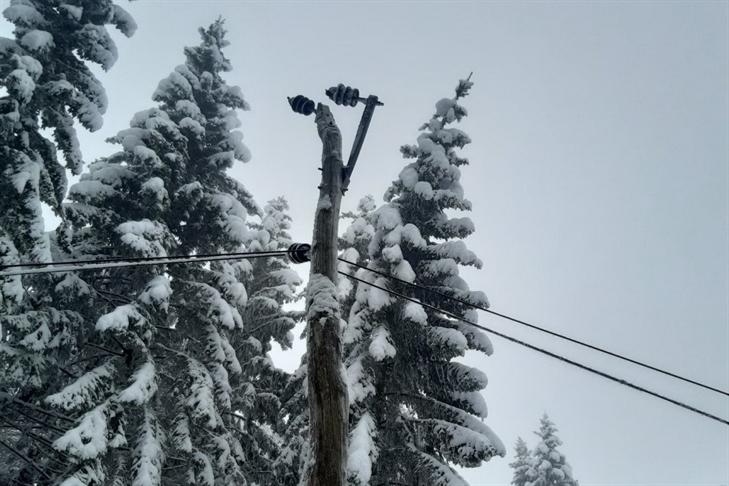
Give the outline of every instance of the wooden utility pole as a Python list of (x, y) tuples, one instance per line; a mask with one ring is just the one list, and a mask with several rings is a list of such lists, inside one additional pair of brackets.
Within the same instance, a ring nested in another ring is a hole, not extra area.
[(343, 166), (341, 134), (328, 107), (318, 103), (315, 120), (320, 138), (323, 144), (322, 161), (322, 179), (318, 204), (316, 210), (311, 252), (311, 267), (306, 306), (307, 312), (308, 392), (310, 416), (311, 454), (311, 465), (306, 472), (308, 486), (346, 486), (347, 441), (349, 405), (342, 360), (342, 333), (340, 327), (340, 312), (337, 297), (337, 277), (338, 255), (337, 245), (339, 216), (342, 196)]
[[(346, 168), (343, 163), (341, 133), (328, 107), (314, 102), (302, 95), (287, 98), (294, 112), (307, 116), (316, 113), (315, 121), (322, 144), (322, 178), (314, 225), (314, 233), (310, 249), (311, 269), (306, 295), (307, 337), (307, 379), (310, 421), (310, 455), (305, 473), (307, 486), (346, 486), (347, 441), (349, 402), (342, 357), (342, 335), (337, 283), (338, 251), (337, 247), (339, 215), (342, 195), (346, 190), (376, 106), (383, 105), (376, 96), (359, 98), (359, 90), (340, 84), (324, 92), (335, 104), (353, 107), (361, 100), (366, 105)], [(289, 249), (290, 260), (299, 263), (307, 260), (306, 245), (295, 245)]]

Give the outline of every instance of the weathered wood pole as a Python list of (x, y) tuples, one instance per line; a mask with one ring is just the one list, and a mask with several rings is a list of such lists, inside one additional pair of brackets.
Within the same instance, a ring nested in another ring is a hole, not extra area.
[(311, 252), (311, 269), (306, 301), (307, 317), (308, 390), (310, 416), (311, 456), (312, 464), (307, 471), (307, 486), (346, 486), (346, 474), (348, 418), (349, 407), (346, 384), (344, 380), (342, 357), (342, 342), (339, 305), (337, 299), (337, 279), (338, 251), (337, 246), (338, 226), (342, 192), (343, 167), (341, 134), (328, 107), (318, 103), (315, 120), (320, 138), (323, 144), (322, 161), (322, 180), (318, 204), (316, 210)]

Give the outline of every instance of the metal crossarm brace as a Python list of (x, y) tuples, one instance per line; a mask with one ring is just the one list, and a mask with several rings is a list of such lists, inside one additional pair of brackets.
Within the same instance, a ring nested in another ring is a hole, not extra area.
[(347, 191), (348, 187), (353, 170), (358, 158), (374, 112), (375, 107), (384, 105), (379, 101), (377, 96), (371, 95), (366, 100), (364, 110), (347, 164), (343, 170), (342, 194)]

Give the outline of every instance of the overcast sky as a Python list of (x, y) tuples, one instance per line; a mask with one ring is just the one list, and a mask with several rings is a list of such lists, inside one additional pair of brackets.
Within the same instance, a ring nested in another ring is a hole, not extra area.
[[(102, 140), (127, 126), (134, 112), (153, 106), (150, 98), (159, 80), (184, 60), (182, 46), (199, 44), (197, 28), (224, 16), (232, 45), (226, 50), (234, 68), (226, 80), (241, 87), (253, 110), (241, 115), (246, 142), (254, 159), (232, 171), (255, 195), (260, 205), (282, 194), (291, 202), (295, 240), (310, 241), (317, 190), (321, 147), (313, 120), (291, 112), (285, 97), (300, 94), (325, 102), (324, 89), (341, 82), (378, 96), (386, 105), (377, 109), (343, 206), (352, 210), (361, 196), (372, 193), (378, 200), (404, 164), (398, 146), (416, 141), (418, 127), (432, 115), (436, 100), (451, 96), (458, 80), (473, 72), (473, 94), (463, 101), (470, 114), (460, 126), (474, 141), (464, 152), (472, 164), (463, 169), (463, 183), (477, 231), (466, 243), (485, 261), (484, 270), (463, 272), (472, 288), (486, 291), (494, 309), (725, 390), (729, 389), (729, 91), (729, 10), (727, 2), (336, 2), (142, 1), (123, 4), (140, 26), (132, 40), (117, 36), (120, 59), (108, 74), (100, 73), (111, 102), (102, 131), (83, 135), (82, 147), (87, 162), (116, 150)], [(513, 444), (520, 435), (533, 447), (540, 416), (547, 411), (557, 425), (565, 453), (581, 485), (729, 485), (729, 427), (494, 337), (493, 357), (468, 356), (465, 361), (485, 371), (491, 381), (484, 393), (491, 412), (487, 422), (508, 446), (510, 456), (462, 473), (474, 485), (507, 485), (512, 477)], [(586, 352), (484, 314), (481, 323), (728, 419), (728, 398)], [(333, 107), (348, 152), (363, 108)], [(293, 369), (299, 357), (276, 358), (282, 367)], [(3, 37), (10, 35), (7, 24), (1, 24)]]

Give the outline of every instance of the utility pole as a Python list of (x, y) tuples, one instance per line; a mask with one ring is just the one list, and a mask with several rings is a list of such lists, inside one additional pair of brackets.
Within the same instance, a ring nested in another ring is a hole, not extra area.
[(341, 200), (363, 142), (375, 106), (381, 104), (374, 95), (365, 100), (361, 99), (357, 90), (340, 85), (325, 92), (335, 103), (354, 106), (361, 100), (367, 103), (347, 166), (343, 162), (341, 133), (328, 107), (320, 103), (314, 108), (314, 102), (300, 95), (289, 99), (292, 110), (308, 116), (315, 111), (315, 121), (322, 144), (322, 177), (315, 216), (313, 237), (310, 251), (311, 267), (306, 299), (307, 333), (307, 372), (310, 424), (310, 465), (305, 472), (307, 486), (346, 486), (347, 441), (349, 416), (348, 394), (342, 357), (342, 331), (340, 327), (340, 308), (337, 297), (338, 233)]
[[(336, 300), (338, 253), (337, 246), (339, 213), (341, 204), (343, 167), (341, 134), (328, 107), (320, 103), (317, 107), (315, 122), (323, 145), (322, 158), (322, 178), (315, 218), (311, 254), (310, 284), (307, 290), (307, 340), (308, 360), (307, 364), (310, 417), (311, 451), (313, 464), (307, 473), (307, 486), (344, 486), (346, 482), (348, 416), (349, 408), (347, 386), (344, 380), (339, 306)], [(330, 307), (316, 305), (315, 299), (324, 297), (311, 292), (321, 275), (327, 278), (333, 292), (335, 308), (333, 313)]]

